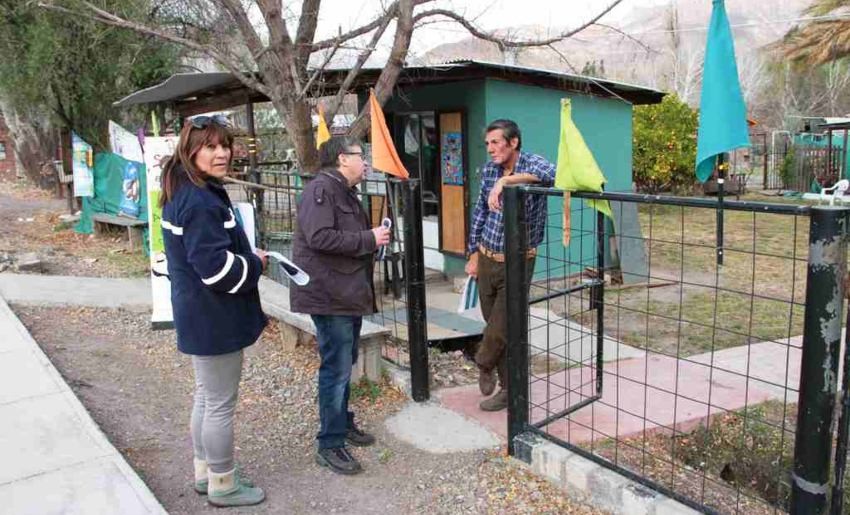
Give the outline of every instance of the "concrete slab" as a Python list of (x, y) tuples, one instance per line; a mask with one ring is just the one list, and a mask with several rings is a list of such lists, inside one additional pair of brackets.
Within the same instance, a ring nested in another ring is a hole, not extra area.
[[(621, 360), (606, 364), (602, 372), (603, 392), (600, 400), (546, 426), (546, 432), (575, 444), (616, 437), (623, 438), (649, 431), (677, 429), (685, 432), (712, 415), (756, 405), (770, 400), (795, 401), (799, 381), (800, 347), (778, 342), (764, 342), (681, 359), (650, 353), (643, 357)], [(530, 423), (538, 422), (565, 410), (594, 395), (599, 371), (593, 366), (582, 365), (550, 374), (533, 375), (530, 379)], [(490, 413), (481, 411), (477, 404), (483, 399), (475, 385), (438, 391), (435, 395), (443, 406), (475, 420), (503, 438), (507, 437), (507, 412)]]
[[(529, 343), (532, 354), (543, 352), (565, 364), (572, 366), (580, 364), (588, 365), (595, 361), (597, 353), (596, 333), (594, 329), (588, 328), (559, 316), (547, 309), (538, 307), (531, 307), (529, 315)], [(607, 362), (633, 358), (639, 358), (645, 356), (645, 351), (624, 344), (612, 338), (604, 337), (603, 342), (603, 361)]]
[(0, 342), (4, 343), (0, 357), (0, 452), (4, 463), (0, 470), (0, 503), (3, 513), (46, 514), (131, 513), (165, 514), (164, 510), (147, 487), (105, 436), (9, 307), (0, 295)]
[(22, 349), (4, 353), (0, 362), (0, 375), (3, 379), (4, 388), (0, 389), (0, 406), (32, 397), (36, 397), (61, 392), (61, 386), (48, 373), (44, 373), (45, 365), (36, 358), (29, 350)]
[[(2, 309), (5, 303), (0, 302), (0, 353), (4, 353), (21, 349), (27, 349), (26, 340), (26, 336), (21, 333), (20, 324), (17, 319), (6, 316)], [(12, 315), (11, 310), (7, 314)]]
[(66, 468), (62, 470), (36, 476), (0, 486), (0, 502), (9, 513), (25, 515), (74, 514), (99, 514), (145, 515), (155, 512), (152, 507), (145, 504), (144, 500), (137, 495), (134, 486), (110, 456)]
[(479, 407), (479, 403), (485, 398), (480, 392), (477, 384), (440, 390), (432, 393), (433, 397), (444, 407), (460, 414), (467, 418), (474, 420), (491, 432), (499, 436), (503, 442), (507, 442), (507, 411), (489, 412), (482, 411)]
[(4, 297), (8, 302), (26, 305), (81, 305), (99, 307), (149, 308), (151, 301), (150, 282), (148, 278), (130, 279), (97, 278), (91, 277), (49, 276), (2, 273), (0, 277), (0, 296)]
[(802, 354), (802, 337), (773, 342), (764, 342), (727, 349), (713, 353), (706, 353), (689, 357), (689, 361), (708, 364), (727, 372), (750, 377), (750, 384), (769, 391), (773, 399), (782, 400), (787, 394), (788, 402), (796, 402), (800, 381), (800, 369)]
[(427, 452), (438, 453), (464, 452), (499, 447), (500, 439), (476, 422), (432, 403), (424, 404), (410, 403), (403, 409), (385, 422), (386, 427), (397, 438)]
[(24, 400), (0, 406), (0, 419), (3, 423), (0, 427), (0, 448), (4, 457), (4, 467), (0, 467), (0, 485), (6, 483), (81, 463), (108, 455), (109, 451), (99, 444), (79, 422), (76, 414), (66, 400), (62, 393)]

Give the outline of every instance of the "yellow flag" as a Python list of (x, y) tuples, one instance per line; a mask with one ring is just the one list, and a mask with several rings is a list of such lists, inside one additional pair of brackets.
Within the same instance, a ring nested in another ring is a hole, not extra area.
[(409, 173), (402, 163), (398, 155), (386, 124), (383, 112), (372, 89), (370, 92), (371, 128), (371, 141), (372, 167), (376, 170), (396, 176), (405, 179), (409, 177)]
[(318, 106), (319, 119), (317, 131), (316, 141), (316, 145), (317, 149), (320, 148), (323, 143), (330, 139), (331, 135), (329, 130), (325, 121), (324, 111), (322, 106), (320, 103)]
[[(571, 112), (571, 103), (569, 99), (561, 99), (561, 129), (555, 183), (555, 187), (568, 191), (579, 191), (602, 192), (604, 183), (607, 182), (580, 132), (572, 119)], [(608, 201), (592, 200), (586, 200), (590, 206), (613, 219), (611, 208)], [(564, 245), (568, 244), (570, 226), (564, 225)], [(569, 196), (565, 195), (564, 204), (564, 209), (569, 210)], [(569, 222), (569, 213), (564, 213), (565, 224)]]

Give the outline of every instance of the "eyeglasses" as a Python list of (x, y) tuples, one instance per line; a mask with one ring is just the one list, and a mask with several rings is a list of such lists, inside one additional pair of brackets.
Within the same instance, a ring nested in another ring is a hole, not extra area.
[(342, 152), (342, 154), (347, 155), (351, 155), (363, 157), (363, 152)]
[(207, 127), (212, 123), (225, 128), (229, 128), (229, 123), (227, 119), (224, 115), (216, 115), (210, 116), (202, 115), (200, 116), (195, 116), (189, 120), (194, 128), (199, 129), (203, 129)]

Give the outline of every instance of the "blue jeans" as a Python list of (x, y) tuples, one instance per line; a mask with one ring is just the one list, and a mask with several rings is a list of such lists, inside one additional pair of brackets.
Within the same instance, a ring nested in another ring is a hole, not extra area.
[(310, 315), (317, 329), (317, 337), (321, 363), (319, 371), (318, 396), (320, 421), (320, 430), (317, 437), (319, 449), (339, 448), (344, 446), (347, 431), (353, 424), (353, 413), (348, 410), (350, 391), (350, 379), (353, 364), (357, 362), (359, 337), (362, 323), (362, 316), (322, 315)]

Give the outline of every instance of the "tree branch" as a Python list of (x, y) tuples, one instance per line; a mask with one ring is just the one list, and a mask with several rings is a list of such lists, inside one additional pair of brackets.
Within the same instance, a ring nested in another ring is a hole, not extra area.
[[(612, 96), (621, 100), (626, 103), (631, 103), (618, 94), (614, 91), (609, 88), (592, 77), (587, 77), (589, 80)], [(565, 64), (577, 75), (582, 75), (570, 62), (562, 52), (555, 48), (554, 44), (549, 44), (548, 47), (558, 55)]]
[(339, 47), (338, 45), (332, 48), (325, 58), (323, 62), (319, 67), (315, 69), (313, 73), (298, 96), (299, 99), (303, 98), (308, 92), (314, 82), (318, 77), (325, 69), (332, 59)]
[(354, 65), (348, 72), (338, 91), (325, 114), (327, 119), (333, 120), (340, 108), (348, 91), (365, 63), (376, 48), (379, 41), (385, 32), (392, 18), (386, 18), (382, 24), (376, 30), (368, 46), (359, 55)]
[[(295, 50), (299, 68), (307, 69), (309, 62), (309, 58), (313, 51), (313, 47), (312, 43), (315, 37), (321, 0), (303, 0), (302, 7), (295, 40)], [(334, 49), (332, 55), (343, 41), (338, 41), (333, 47)], [(309, 82), (305, 89), (309, 89)]]
[[(398, 0), (398, 12), (395, 35), (392, 50), (375, 86), (375, 95), (379, 104), (383, 106), (391, 94), (404, 65), (404, 59), (408, 51), (414, 27), (413, 12), (416, 0)], [(368, 129), (370, 117), (367, 105), (360, 113), (350, 128), (349, 133), (356, 137), (361, 137)]]
[[(292, 41), (287, 30), (286, 24), (282, 16), (281, 0), (256, 0), (269, 31), (270, 39), (270, 47), (280, 47), (287, 53), (291, 51)], [(234, 2), (239, 0), (230, 0)]]
[(562, 33), (554, 37), (536, 40), (518, 41), (500, 37), (491, 32), (487, 32), (477, 27), (463, 16), (447, 9), (435, 9), (421, 12), (414, 17), (414, 23), (428, 17), (437, 16), (443, 16), (452, 19), (464, 27), (470, 34), (479, 39), (496, 44), (500, 49), (513, 48), (521, 48), (547, 46), (568, 38), (594, 24), (619, 4), (623, 0), (613, 0), (607, 7), (589, 21), (576, 28)]
[(627, 39), (635, 43), (644, 49), (649, 53), (659, 54), (660, 52), (647, 45), (638, 39), (616, 27), (607, 24), (597, 23), (594, 25), (608, 29), (621, 35)]
[(74, 16), (82, 17), (90, 20), (152, 36), (201, 52), (213, 58), (245, 85), (267, 96), (271, 93), (268, 87), (250, 74), (246, 73), (239, 60), (212, 46), (204, 44), (135, 22), (129, 21), (101, 9), (86, 1), (80, 2), (94, 14), (89, 14), (65, 8), (45, 1), (40, 1), (39, 7)]
[[(397, 16), (397, 12), (399, 1), (396, 0), (386, 8), (383, 14), (367, 24), (348, 32), (334, 38), (331, 38), (314, 43), (312, 46), (314, 52), (325, 48), (329, 48), (335, 45), (338, 40), (342, 42), (348, 41), (369, 33), (383, 24), (387, 19), (391, 20)], [(413, 0), (414, 7), (435, 1), (436, 0)]]
[(238, 0), (216, 0), (221, 6), (230, 16), (236, 24), (245, 41), (247, 47), (252, 55), (259, 55), (264, 48), (259, 36), (248, 18), (246, 13)]

